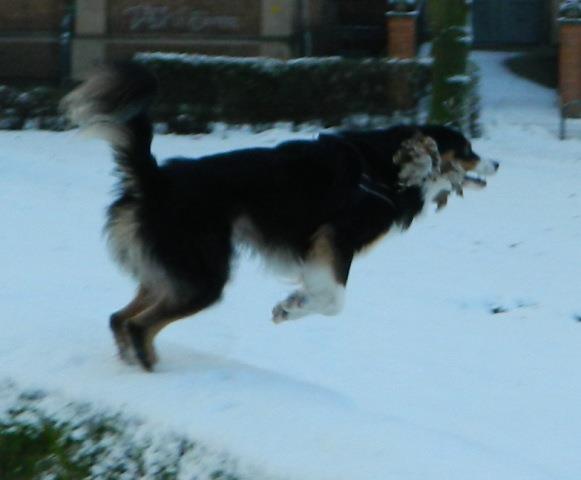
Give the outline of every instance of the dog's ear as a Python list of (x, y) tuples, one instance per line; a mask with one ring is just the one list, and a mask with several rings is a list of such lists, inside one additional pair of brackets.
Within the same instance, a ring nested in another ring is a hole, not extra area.
[(410, 138), (402, 142), (401, 146), (392, 159), (396, 165), (400, 166), (407, 163), (414, 162), (428, 154), (431, 159), (433, 170), (440, 171), (441, 159), (437, 144), (433, 138), (425, 135), (418, 131)]
[(431, 137), (424, 135), (422, 135), (421, 141), (426, 151), (432, 159), (432, 164), (434, 171), (440, 172), (441, 167), (442, 162), (441, 158), (436, 141)]
[(442, 159), (441, 168), (441, 175), (446, 178), (447, 178), (451, 185), (454, 192), (460, 196), (463, 196), (463, 185), (465, 176), (465, 172), (460, 162), (456, 160), (452, 154), (444, 154)]
[(423, 144), (424, 137), (420, 132), (416, 132), (411, 138), (405, 140), (401, 143), (400, 147), (393, 157), (393, 161), (395, 165), (401, 166), (408, 163), (413, 163), (423, 156), (427, 153)]
[(424, 183), (428, 179), (437, 177), (440, 173), (441, 161), (436, 142), (431, 138), (424, 135), (419, 131), (410, 138), (402, 142), (400, 147), (393, 157), (393, 163), (400, 168), (399, 177), (399, 182), (401, 186), (418, 186)]

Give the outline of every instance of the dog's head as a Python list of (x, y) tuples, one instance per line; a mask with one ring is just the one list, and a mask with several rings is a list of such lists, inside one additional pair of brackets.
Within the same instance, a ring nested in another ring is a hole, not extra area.
[(417, 184), (417, 179), (420, 174), (429, 187), (431, 199), (441, 208), (446, 205), (448, 195), (453, 191), (462, 196), (464, 186), (486, 187), (486, 181), (484, 177), (494, 174), (499, 168), (499, 163), (493, 160), (483, 159), (473, 151), (470, 141), (461, 133), (451, 128), (440, 126), (424, 126), (418, 128), (418, 132), (402, 143), (401, 147), (394, 158), (394, 162), (400, 166), (400, 177), (409, 184), (410, 180)]
[(495, 161), (481, 158), (472, 148), (471, 142), (460, 132), (454, 129), (447, 127), (434, 125), (421, 127), (421, 132), (430, 137), (436, 142), (442, 161), (442, 170), (449, 169), (464, 171), (463, 185), (487, 186), (484, 177), (494, 174), (499, 169), (499, 163)]

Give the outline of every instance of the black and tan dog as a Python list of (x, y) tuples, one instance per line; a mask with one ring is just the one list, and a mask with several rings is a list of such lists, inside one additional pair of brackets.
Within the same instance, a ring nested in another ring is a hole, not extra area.
[(199, 312), (218, 300), (229, 277), (232, 257), (237, 244), (248, 244), (269, 263), (293, 271), (301, 286), (273, 308), (272, 319), (277, 323), (315, 313), (330, 315), (340, 312), (352, 257), (392, 229), (406, 229), (428, 203), (444, 205), (450, 191), (460, 192), (468, 171), (495, 172), (498, 163), (480, 160), (463, 134), (441, 126), (401, 126), (377, 131), (322, 134), (313, 140), (288, 141), (271, 148), (242, 149), (193, 159), (173, 158), (159, 166), (151, 152), (152, 126), (147, 113), (158, 87), (155, 78), (139, 65), (125, 64), (103, 69), (62, 100), (73, 122), (91, 128), (111, 143), (120, 180), (117, 198), (109, 208), (106, 229), (112, 253), (117, 262), (136, 279), (140, 286), (134, 301), (111, 316), (111, 325), (121, 357), (127, 361), (136, 358), (147, 371), (157, 362), (152, 342), (156, 334), (170, 322)]

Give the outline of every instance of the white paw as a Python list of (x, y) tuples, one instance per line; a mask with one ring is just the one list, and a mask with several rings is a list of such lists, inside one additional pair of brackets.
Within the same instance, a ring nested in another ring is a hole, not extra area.
[(294, 320), (300, 318), (308, 313), (307, 307), (308, 297), (306, 293), (302, 291), (296, 291), (290, 295), (284, 300), (276, 305), (273, 309), (272, 314), (272, 321), (277, 324), (290, 320)]

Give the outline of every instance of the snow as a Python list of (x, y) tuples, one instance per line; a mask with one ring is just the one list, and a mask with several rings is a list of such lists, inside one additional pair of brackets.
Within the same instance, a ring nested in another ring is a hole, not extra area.
[[(266, 59), (263, 57), (239, 57), (176, 53), (156, 52), (136, 54), (136, 59), (145, 62), (180, 62), (184, 64), (196, 65), (213, 64), (219, 63), (228, 64), (240, 64), (254, 67), (254, 68), (268, 72), (275, 71), (289, 64), (307, 66), (311, 64), (320, 67), (326, 65), (331, 65), (344, 62), (346, 58), (339, 56), (315, 57), (303, 57), (286, 60), (281, 60), (273, 58)], [(400, 64), (413, 63), (416, 61), (412, 59), (385, 58), (383, 63), (392, 64)], [(375, 63), (377, 59), (368, 58), (360, 60), (364, 64), (371, 63)], [(411, 12), (410, 15), (416, 15), (417, 13)]]
[(581, 0), (562, 0), (559, 9), (559, 13), (562, 17), (567, 18), (577, 18), (581, 17)]
[[(477, 152), (502, 161), (501, 169), (484, 191), (467, 191), (464, 199), (453, 198), (441, 213), (427, 215), (403, 235), (390, 237), (353, 263), (344, 312), (336, 317), (315, 316), (278, 326), (269, 322), (271, 308), (293, 287), (265, 272), (257, 261), (243, 257), (221, 303), (196, 317), (172, 325), (157, 339), (161, 362), (155, 374), (147, 374), (117, 361), (107, 325), (108, 315), (130, 299), (134, 286), (110, 261), (100, 232), (112, 185), (110, 156), (105, 144), (68, 132), (0, 132), (0, 249), (1, 255), (0, 298), (4, 326), (0, 340), (0, 377), (11, 378), (20, 386), (46, 389), (61, 398), (85, 402), (136, 416), (152, 426), (185, 435), (213, 451), (221, 451), (272, 478), (311, 480), (395, 479), (470, 480), (578, 480), (581, 476), (581, 375), (581, 322), (579, 245), (581, 238), (581, 124), (571, 120), (568, 141), (557, 140), (558, 112), (555, 92), (509, 75), (502, 62), (509, 54), (481, 52), (474, 56), (482, 71), (485, 137), (474, 142)], [(287, 138), (308, 137), (314, 134), (277, 129), (259, 134), (228, 130), (205, 136), (157, 136), (153, 146), (160, 159), (170, 155), (199, 155), (242, 146), (270, 145)]]
[(455, 76), (448, 77), (446, 80), (448, 83), (455, 84), (467, 85), (471, 83), (472, 80), (471, 76), (467, 75), (453, 75)]

